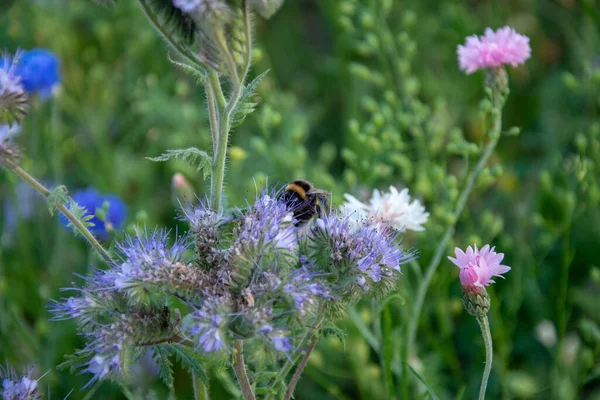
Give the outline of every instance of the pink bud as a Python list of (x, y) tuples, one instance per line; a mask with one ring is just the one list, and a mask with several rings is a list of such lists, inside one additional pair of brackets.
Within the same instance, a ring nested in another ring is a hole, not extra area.
[(465, 267), (460, 270), (460, 275), (459, 275), (462, 287), (463, 286), (473, 286), (478, 279), (478, 276), (472, 264), (469, 264), (469, 265)]

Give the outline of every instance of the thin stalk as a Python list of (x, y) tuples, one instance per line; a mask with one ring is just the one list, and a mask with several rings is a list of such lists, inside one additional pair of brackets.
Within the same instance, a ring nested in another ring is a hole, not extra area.
[(289, 400), (291, 399), (297, 384), (300, 379), (303, 372), (307, 364), (308, 360), (318, 341), (320, 337), (316, 336), (312, 340), (306, 352), (294, 374), (289, 384), (284, 397), (284, 400)]
[(223, 29), (219, 29), (216, 33), (215, 38), (218, 45), (225, 57), (231, 77), (233, 81), (234, 85), (242, 85), (244, 81), (241, 81), (237, 70), (237, 66), (227, 44), (224, 34)]
[(245, 400), (255, 400), (256, 398), (253, 392), (252, 387), (249, 381), (246, 371), (243, 354), (243, 340), (235, 340), (234, 346), (235, 350), (235, 354), (234, 369), (239, 385)]
[[(109, 254), (97, 240), (94, 236), (81, 221), (74, 216), (69, 209), (62, 204), (55, 204), (56, 208), (72, 223), (79, 232), (90, 244), (107, 263), (112, 265), (113, 261)], [(21, 167), (12, 165), (8, 168), (39, 192), (47, 198), (51, 192), (34, 178), (21, 168)]]
[[(222, 197), (227, 149), (228, 145), (229, 133), (231, 126), (231, 117), (238, 103), (244, 88), (244, 82), (250, 67), (252, 50), (251, 45), (251, 34), (250, 13), (246, 1), (244, 1), (244, 20), (246, 40), (246, 55), (245, 64), (242, 73), (241, 80), (234, 82), (235, 86), (230, 100), (220, 114), (218, 138), (215, 157), (213, 161), (211, 184), (211, 205), (213, 209), (220, 210), (222, 206)], [(214, 87), (217, 83), (212, 76), (210, 82)], [(217, 90), (217, 99), (219, 97)]]
[(227, 102), (224, 96), (221, 86), (218, 74), (215, 71), (211, 70), (208, 73), (208, 78), (213, 89), (216, 95), (217, 103), (219, 108), (225, 108)]
[(471, 193), (477, 178), (483, 170), (492, 154), (501, 136), (502, 122), (502, 115), (501, 108), (503, 104), (499, 94), (494, 94), (493, 99), (494, 106), (497, 111), (493, 114), (494, 119), (490, 133), (490, 139), (484, 148), (482, 155), (477, 164), (468, 177), (465, 185), (460, 195), (453, 213), (453, 222), (448, 226), (442, 239), (439, 243), (432, 259), (427, 268), (424, 276), (418, 289), (412, 316), (409, 325), (407, 339), (407, 351), (410, 352), (414, 343), (417, 328), (425, 298), (428, 288), (444, 254), (448, 242), (454, 233), (456, 224), (464, 208)]
[(218, 111), (216, 107), (216, 100), (215, 91), (211, 83), (205, 84), (205, 89), (207, 101), (210, 126), (213, 148), (213, 153), (217, 152), (219, 121)]
[(484, 400), (488, 381), (491, 372), (493, 359), (493, 352), (492, 339), (487, 315), (477, 317), (477, 320), (480, 326), (485, 345), (486, 353), (486, 358), (485, 367), (482, 379), (479, 396), (478, 400)]

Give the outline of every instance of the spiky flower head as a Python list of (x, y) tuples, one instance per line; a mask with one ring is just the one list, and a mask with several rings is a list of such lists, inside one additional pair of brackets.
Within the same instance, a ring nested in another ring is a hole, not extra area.
[(312, 230), (310, 238), (311, 242), (310, 246), (312, 251), (311, 257), (318, 272), (325, 274), (333, 296), (348, 302), (354, 302), (368, 294), (380, 296), (390, 291), (394, 286), (402, 265), (415, 257), (415, 252), (400, 250), (399, 245), (399, 232), (388, 225), (374, 222), (368, 219), (361, 220), (358, 224), (343, 215), (333, 213), (326, 217), (318, 219)]
[(358, 220), (370, 218), (376, 221), (388, 223), (393, 227), (397, 229), (404, 229), (418, 231), (424, 231), (423, 225), (428, 221), (429, 213), (425, 211), (425, 208), (417, 199), (411, 200), (408, 189), (398, 191), (394, 186), (390, 186), (390, 191), (386, 192), (374, 190), (371, 198), (368, 203), (363, 203), (353, 196), (349, 194), (344, 195), (346, 202), (342, 207), (343, 212), (351, 218)]
[(41, 394), (38, 389), (38, 380), (33, 378), (33, 367), (27, 373), (21, 376), (18, 375), (9, 367), (4, 368), (0, 365), (0, 381), (1, 385), (0, 390), (0, 397), (4, 400), (34, 400), (42, 398)]
[(457, 51), (460, 68), (468, 74), (470, 74), (480, 69), (502, 67), (505, 63), (514, 67), (525, 62), (531, 55), (531, 49), (528, 37), (517, 33), (513, 28), (506, 26), (494, 32), (491, 28), (487, 28), (484, 35), (479, 37), (475, 35), (467, 37), (465, 45), (459, 45)]
[(455, 247), (455, 254), (456, 258), (448, 257), (460, 270), (460, 280), (463, 290), (463, 302), (466, 310), (472, 315), (477, 316), (484, 315), (488, 312), (490, 305), (490, 300), (485, 287), (493, 283), (492, 277), (496, 276), (501, 277), (512, 268), (500, 264), (504, 258), (504, 254), (495, 252), (495, 247), (490, 248), (490, 245), (485, 245), (480, 251), (475, 243), (474, 248), (470, 246), (465, 251)]
[(37, 93), (43, 98), (50, 96), (54, 90), (61, 82), (59, 61), (55, 54), (46, 49), (34, 49), (24, 52), (17, 64), (15, 73), (20, 77), (20, 81), (24, 89), (30, 94)]
[(0, 124), (6, 124), (10, 126), (16, 123), (20, 123), (27, 113), (28, 107), (28, 96), (22, 84), (19, 76), (16, 72), (16, 68), (22, 56), (23, 52), (18, 50), (12, 58), (8, 53), (3, 53), (0, 62)]

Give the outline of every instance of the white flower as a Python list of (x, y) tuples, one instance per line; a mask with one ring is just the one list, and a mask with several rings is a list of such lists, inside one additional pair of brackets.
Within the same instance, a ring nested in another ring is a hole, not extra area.
[(373, 194), (368, 204), (363, 203), (350, 194), (345, 194), (346, 203), (342, 207), (343, 212), (350, 217), (355, 219), (368, 218), (372, 218), (378, 221), (390, 223), (393, 228), (400, 229), (406, 229), (416, 231), (424, 231), (422, 224), (426, 223), (430, 214), (425, 211), (425, 207), (417, 200), (411, 201), (408, 189), (404, 189), (399, 192), (394, 186), (390, 186), (390, 193), (385, 193), (374, 189)]

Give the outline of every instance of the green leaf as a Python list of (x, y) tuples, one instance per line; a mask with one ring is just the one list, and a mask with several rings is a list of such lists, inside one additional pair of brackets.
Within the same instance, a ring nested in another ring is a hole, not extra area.
[(327, 326), (329, 327), (324, 327), (321, 331), (322, 335), (327, 338), (330, 337), (334, 337), (338, 339), (342, 344), (345, 344), (345, 341), (346, 333), (342, 330), (334, 326)]
[(255, 93), (257, 88), (261, 81), (264, 77), (269, 71), (268, 69), (256, 77), (244, 88), (236, 107), (233, 111), (231, 119), (231, 123), (232, 127), (238, 126), (245, 120), (246, 116), (254, 111), (258, 103), (250, 101), (250, 100)]
[(208, 383), (208, 377), (201, 363), (203, 360), (189, 348), (185, 346), (178, 344), (170, 344), (167, 345), (178, 361), (191, 372), (192, 372), (197, 376), (207, 385)]
[(150, 160), (156, 162), (163, 162), (172, 159), (181, 159), (187, 161), (191, 168), (195, 167), (197, 172), (202, 171), (204, 180), (211, 174), (212, 163), (212, 159), (206, 152), (193, 147), (190, 148), (184, 149), (168, 150), (160, 156), (156, 157), (146, 157)]
[(173, 375), (172, 364), (169, 358), (169, 350), (167, 346), (163, 345), (156, 345), (152, 347), (153, 353), (153, 357), (156, 362), (157, 366), (159, 370), (159, 376), (163, 381), (170, 391), (174, 391), (174, 379)]
[(435, 393), (433, 390), (421, 376), (407, 363), (404, 363), (409, 369), (417, 378), (426, 388), (429, 394), (433, 400), (439, 400), (439, 398)]
[(189, 75), (190, 75), (196, 79), (196, 84), (203, 85), (207, 83), (207, 77), (205, 71), (194, 66), (184, 63), (182, 63), (172, 59), (169, 54), (168, 58), (171, 63), (184, 72)]
[(65, 185), (61, 185), (52, 190), (47, 197), (47, 203), (50, 214), (54, 216), (54, 211), (56, 210), (58, 205), (63, 205), (67, 204), (69, 200), (68, 197), (68, 191)]
[[(79, 220), (87, 229), (96, 225), (92, 222), (89, 221), (94, 218), (95, 214), (88, 214), (88, 211), (84, 208), (80, 206), (72, 199), (70, 199), (68, 208), (71, 213), (75, 219)], [(67, 226), (73, 229), (76, 236), (83, 236), (77, 227), (70, 221)]]
[(72, 373), (88, 364), (91, 359), (93, 355), (88, 352), (78, 352), (71, 355), (65, 355), (65, 361), (57, 366), (57, 369), (62, 370), (68, 369)]

